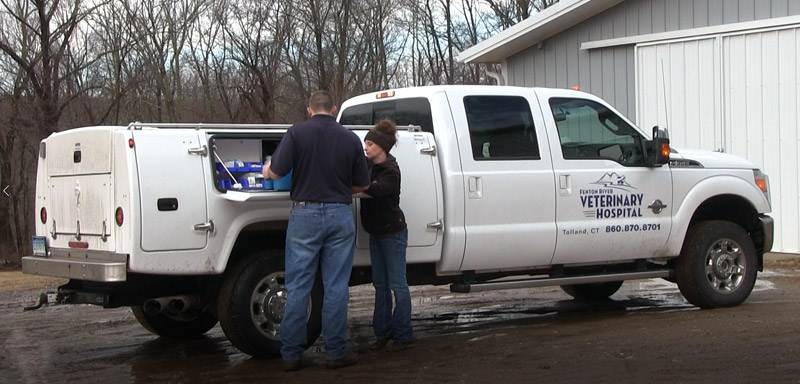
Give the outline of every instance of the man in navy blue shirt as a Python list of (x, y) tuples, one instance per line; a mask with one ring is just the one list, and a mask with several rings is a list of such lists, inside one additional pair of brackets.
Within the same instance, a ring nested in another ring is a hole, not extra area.
[(322, 312), (323, 334), (326, 346), (327, 368), (333, 369), (355, 364), (358, 359), (356, 354), (347, 350), (346, 328), (349, 280), (353, 262), (355, 241), (355, 226), (350, 206), (353, 194), (365, 191), (370, 182), (365, 156), (359, 139), (356, 135), (337, 123), (334, 117), (336, 110), (331, 94), (325, 91), (312, 92), (307, 110), (311, 118), (290, 128), (272, 156), (271, 163), (264, 167), (263, 173), (266, 178), (277, 179), (292, 171), (291, 189), (292, 209), (287, 230), (285, 253), (285, 284), (288, 296), (280, 330), (282, 345), (281, 351), (286, 372), (302, 369), (302, 357), (307, 339), (306, 333), (308, 302), (318, 269), (321, 273), (324, 289), (324, 302)]

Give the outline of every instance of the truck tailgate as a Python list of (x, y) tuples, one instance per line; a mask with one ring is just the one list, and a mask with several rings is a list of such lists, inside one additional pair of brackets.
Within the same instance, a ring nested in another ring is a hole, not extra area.
[(68, 248), (71, 242), (81, 242), (91, 250), (114, 251), (114, 242), (108, 240), (111, 234), (113, 219), (113, 180), (111, 172), (112, 159), (111, 130), (105, 129), (90, 130), (67, 131), (49, 138), (46, 143), (47, 178), (48, 212), (51, 219), (47, 230), (51, 236), (50, 246), (57, 248)]

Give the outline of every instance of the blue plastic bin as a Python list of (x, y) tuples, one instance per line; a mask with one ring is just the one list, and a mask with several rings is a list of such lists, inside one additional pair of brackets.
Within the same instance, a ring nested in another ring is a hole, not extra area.
[(222, 179), (218, 181), (220, 189), (226, 191), (232, 189), (232, 184), (230, 179)]
[(273, 180), (269, 179), (264, 179), (262, 183), (262, 186), (264, 190), (272, 190), (274, 189)]
[(249, 172), (259, 172), (259, 174), (262, 170), (263, 166), (261, 162), (247, 162), (246, 165), (249, 168)]
[(289, 173), (280, 179), (276, 180), (273, 181), (273, 186), (275, 190), (280, 191), (287, 191), (291, 189), (291, 182), (292, 170), (290, 170)]

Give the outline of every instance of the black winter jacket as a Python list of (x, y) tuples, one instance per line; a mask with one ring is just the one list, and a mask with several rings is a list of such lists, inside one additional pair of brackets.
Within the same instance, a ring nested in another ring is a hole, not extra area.
[(361, 199), (361, 210), (360, 215), (364, 229), (371, 235), (382, 236), (395, 234), (407, 229), (403, 211), (399, 208), (401, 176), (399, 167), (395, 157), (388, 153), (386, 161), (378, 164), (369, 161), (371, 183), (365, 193), (373, 197)]

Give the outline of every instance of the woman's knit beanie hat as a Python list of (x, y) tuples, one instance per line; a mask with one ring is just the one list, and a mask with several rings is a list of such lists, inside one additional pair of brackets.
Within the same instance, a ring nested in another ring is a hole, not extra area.
[(388, 154), (391, 148), (395, 145), (397, 140), (396, 136), (397, 130), (395, 123), (388, 119), (384, 119), (375, 125), (375, 127), (366, 134), (365, 141), (370, 140), (379, 146)]

